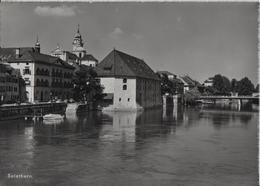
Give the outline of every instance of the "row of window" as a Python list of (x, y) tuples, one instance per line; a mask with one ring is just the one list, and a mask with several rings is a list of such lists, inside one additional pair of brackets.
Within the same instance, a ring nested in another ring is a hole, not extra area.
[(42, 80), (37, 79), (36, 82), (36, 86), (41, 87), (49, 87), (49, 83), (48, 80), (44, 80), (40, 79)]
[(18, 79), (15, 77), (10, 76), (6, 76), (4, 77), (0, 77), (0, 82), (3, 83), (9, 82), (10, 83), (18, 83)]
[[(123, 99), (119, 98), (119, 102), (121, 102), (121, 100)], [(127, 101), (130, 102), (130, 98), (128, 98)]]
[(37, 68), (36, 73), (36, 75), (49, 76), (49, 70), (47, 69), (41, 69)]
[(17, 92), (18, 90), (18, 88), (17, 87), (9, 86), (0, 86), (0, 92)]
[[(73, 74), (73, 73), (66, 72), (62, 73), (62, 70), (54, 69), (52, 69), (52, 73), (51, 74), (53, 77), (68, 78), (72, 78)], [(43, 69), (37, 68), (36, 73), (36, 75), (49, 76), (50, 74), (50, 73), (48, 69)], [(31, 71), (29, 67), (25, 67), (25, 69), (23, 69), (23, 75), (31, 75)]]
[(61, 82), (57, 82), (53, 81), (51, 85), (53, 86), (51, 87), (62, 88), (73, 88), (73, 83), (71, 82), (63, 82), (65, 83)]

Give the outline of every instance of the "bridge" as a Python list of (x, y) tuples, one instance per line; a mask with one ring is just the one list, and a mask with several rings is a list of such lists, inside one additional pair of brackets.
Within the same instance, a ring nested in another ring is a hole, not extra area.
[(213, 100), (215, 102), (217, 100), (238, 100), (238, 103), (241, 104), (242, 102), (242, 100), (246, 100), (251, 101), (254, 103), (258, 104), (259, 103), (259, 99), (260, 99), (259, 95), (255, 96), (201, 96), (196, 100)]
[(227, 99), (231, 100), (235, 99), (244, 100), (258, 100), (259, 98), (259, 96), (200, 96), (199, 99), (208, 99), (212, 100), (221, 99)]

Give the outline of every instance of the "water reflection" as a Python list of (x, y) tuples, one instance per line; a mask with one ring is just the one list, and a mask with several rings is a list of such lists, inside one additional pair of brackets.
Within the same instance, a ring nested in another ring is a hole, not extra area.
[[(21, 181), (16, 183), (7, 179), (6, 175), (11, 172), (16, 173), (22, 172), (32, 174), (34, 179), (25, 185), (130, 185), (139, 185), (160, 185), (163, 177), (164, 185), (223, 185), (227, 182), (231, 185), (237, 185), (241, 183), (247, 185), (254, 185), (257, 175), (257, 133), (258, 113), (253, 105), (243, 104), (239, 107), (232, 105), (204, 105), (196, 107), (167, 107), (163, 109), (152, 109), (141, 112), (92, 112), (75, 115), (68, 115), (62, 124), (55, 125), (46, 125), (42, 122), (8, 122), (0, 124), (0, 185), (21, 185)], [(227, 177), (230, 172), (233, 176)]]

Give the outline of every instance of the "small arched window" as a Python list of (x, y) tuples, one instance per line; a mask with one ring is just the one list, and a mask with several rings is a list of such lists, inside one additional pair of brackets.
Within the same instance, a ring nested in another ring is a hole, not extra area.
[(123, 85), (123, 90), (127, 90), (127, 85)]

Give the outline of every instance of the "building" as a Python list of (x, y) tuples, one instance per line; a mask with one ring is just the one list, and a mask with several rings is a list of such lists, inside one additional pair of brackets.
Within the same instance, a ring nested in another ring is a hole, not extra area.
[(158, 106), (162, 104), (161, 92), (160, 87), (160, 79), (153, 71), (143, 60), (114, 49), (100, 62), (96, 68), (95, 68), (100, 79), (101, 86), (104, 86), (104, 91), (103, 91), (106, 95), (105, 99), (110, 100), (110, 105), (105, 109), (110, 110), (133, 110), (151, 107)]
[(204, 81), (203, 85), (206, 87), (212, 87), (213, 86), (213, 82), (214, 78), (212, 77), (208, 78), (208, 79)]
[(25, 88), (19, 72), (20, 71), (13, 68), (8, 64), (1, 62), (0, 63), (0, 102), (1, 104), (6, 103), (12, 103), (24, 101), (25, 97)]
[[(184, 85), (183, 81), (180, 81), (182, 80), (178, 78), (178, 76), (170, 72), (166, 71), (157, 71), (157, 73), (160, 77), (162, 79), (165, 77), (169, 78), (167, 79), (172, 83), (170, 84), (172, 91), (170, 92), (175, 92), (172, 94), (183, 94), (184, 92)], [(163, 81), (162, 81), (162, 83), (167, 83)], [(166, 86), (168, 86), (167, 84)]]
[(184, 94), (187, 90), (188, 91), (198, 86), (201, 86), (201, 84), (195, 80), (194, 80), (190, 77), (187, 75), (181, 75), (183, 76), (179, 76), (179, 78), (184, 84)]
[(53, 98), (60, 99), (68, 99), (72, 97), (72, 90), (73, 86), (72, 79), (74, 68), (73, 66), (62, 60), (60, 58), (40, 53), (40, 46), (38, 38), (34, 48), (0, 48), (0, 56), (8, 61), (12, 68), (19, 69), (19, 70), (25, 82), (26, 88), (26, 92), (28, 101), (32, 102), (41, 101), (48, 101)]
[(74, 65), (75, 64), (79, 65), (80, 61), (79, 57), (75, 54), (71, 52), (63, 50), (62, 49), (59, 44), (58, 46), (57, 44), (57, 48), (51, 52), (52, 57), (53, 56), (58, 57), (64, 61), (68, 62), (70, 65)]
[(157, 71), (157, 73), (161, 76), (159, 77), (166, 76), (167, 76), (168, 79), (171, 80), (178, 78), (176, 77), (178, 76), (170, 72), (166, 71)]
[(98, 61), (92, 54), (88, 54), (85, 48), (84, 47), (84, 43), (81, 35), (79, 29), (79, 24), (77, 30), (77, 31), (74, 37), (72, 45), (72, 51), (66, 51), (62, 50), (60, 46), (58, 45), (56, 49), (51, 52), (51, 55), (59, 58), (71, 64), (84, 65), (94, 67), (97, 65)]

